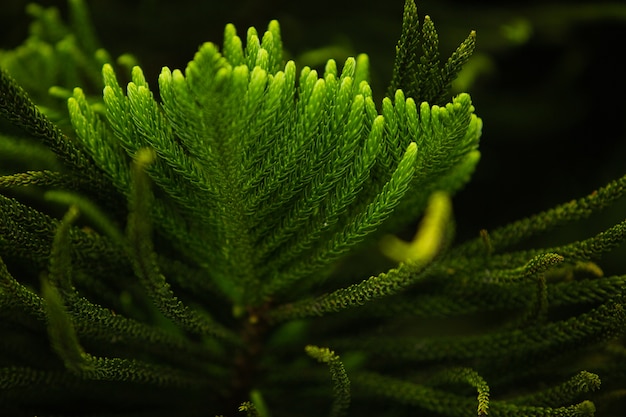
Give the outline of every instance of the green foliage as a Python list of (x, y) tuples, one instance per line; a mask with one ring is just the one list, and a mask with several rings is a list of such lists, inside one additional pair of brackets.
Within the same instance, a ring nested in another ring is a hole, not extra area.
[(419, 22), (416, 4), (412, 2), (407, 2), (404, 11), (401, 37), (397, 45), (392, 81), (389, 87), (388, 95), (392, 95), (397, 89), (401, 89), (409, 96), (414, 98), (418, 101), (424, 101), (434, 104), (445, 104), (448, 100), (447, 93), (462, 67), (468, 60), (474, 51), (476, 40), (476, 34), (473, 30), (443, 65), (440, 61), (438, 33), (437, 35), (433, 21), (426, 15), (420, 32), (418, 28)]
[[(0, 408), (10, 414), (47, 415), (205, 416), (244, 413), (249, 416), (333, 415), (540, 416), (590, 416), (624, 401), (624, 276), (604, 277), (595, 261), (625, 240), (625, 221), (588, 238), (551, 247), (523, 249), (520, 244), (553, 228), (587, 218), (624, 196), (626, 176), (584, 197), (481, 235), (469, 242), (454, 244), (451, 196), (468, 181), (480, 157), (477, 148), (482, 125), (466, 92), (449, 99), (449, 85), (474, 49), (473, 31), (443, 66), (439, 59), (437, 34), (428, 16), (420, 30), (415, 3), (407, 1), (390, 90), (379, 105), (372, 99), (367, 55), (347, 59), (342, 66), (329, 59), (322, 73), (284, 59), (279, 23), (272, 21), (263, 35), (251, 27), (242, 41), (233, 25), (226, 25), (222, 49), (205, 42), (184, 70), (163, 68), (154, 90), (138, 65), (121, 74), (98, 44), (82, 1), (73, 0), (70, 26), (52, 10), (31, 6), (36, 21), (25, 47), (1, 54), (0, 97), (2, 165), (0, 215)], [(14, 77), (38, 100), (44, 90), (67, 96), (67, 111), (36, 105)], [(51, 61), (51, 78), (21, 79), (29, 62)], [(408, 243), (393, 235), (422, 216), (416, 235)], [(104, 90), (102, 99), (95, 97), (79, 73)], [(329, 368), (313, 365), (304, 352)], [(95, 64), (103, 76), (91, 74)]]

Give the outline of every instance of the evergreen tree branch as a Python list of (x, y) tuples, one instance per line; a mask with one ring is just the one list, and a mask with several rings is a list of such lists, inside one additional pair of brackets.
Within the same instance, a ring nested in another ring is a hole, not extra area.
[(30, 171), (2, 176), (0, 178), (0, 187), (17, 187), (34, 185), (35, 186), (47, 186), (63, 188), (72, 188), (75, 183), (75, 179), (71, 176), (59, 172), (43, 170), (45, 171)]
[[(499, 252), (524, 240), (548, 231), (559, 226), (589, 217), (592, 214), (604, 209), (623, 196), (626, 191), (626, 175), (607, 184), (584, 197), (557, 206), (551, 209), (489, 232), (489, 239), (493, 252)], [(475, 239), (456, 248), (454, 254), (469, 256), (484, 253), (485, 247), (482, 239)]]
[(407, 149), (403, 158), (389, 180), (378, 195), (369, 203), (364, 211), (359, 213), (353, 221), (331, 236), (323, 246), (315, 250), (308, 259), (304, 259), (283, 271), (279, 271), (268, 283), (264, 289), (264, 293), (273, 294), (299, 278), (305, 277), (320, 268), (327, 265), (360, 241), (379, 226), (391, 213), (408, 189), (410, 181), (414, 173), (414, 163), (416, 155), (416, 146), (413, 142)]
[(431, 104), (440, 105), (445, 103), (449, 100), (448, 95), (451, 84), (474, 51), (476, 34), (473, 30), (451, 56), (444, 65), (440, 61), (438, 36), (433, 23), (429, 16), (425, 16), (420, 32), (417, 8), (413, 0), (406, 0), (404, 8), (403, 21), (401, 35), (397, 44), (392, 79), (387, 92), (387, 97), (393, 97), (398, 89), (403, 90), (406, 95), (413, 98), (419, 103), (426, 102)]
[(521, 405), (527, 405), (548, 406), (556, 404), (569, 404), (576, 400), (583, 394), (598, 390), (601, 384), (600, 377), (592, 372), (582, 371), (563, 383), (545, 390), (522, 396), (515, 397), (511, 402)]
[(26, 93), (5, 70), (1, 68), (0, 73), (0, 114), (12, 123), (22, 128), (30, 134), (42, 140), (57, 156), (74, 170), (88, 176), (92, 182), (91, 186), (101, 190), (108, 190), (109, 188), (89, 158), (73, 145), (71, 141), (32, 103)]
[(388, 97), (392, 97), (398, 89), (404, 89), (409, 85), (413, 85), (415, 82), (417, 62), (417, 55), (420, 45), (418, 34), (419, 21), (418, 17), (417, 8), (413, 0), (405, 1), (403, 16), (401, 35), (397, 44), (392, 79), (387, 94)]
[(419, 361), (428, 361), (442, 359), (460, 359), (481, 358), (492, 359), (505, 356), (509, 358), (534, 357), (541, 355), (556, 354), (569, 347), (596, 344), (615, 336), (623, 325), (625, 317), (621, 304), (611, 300), (588, 312), (559, 321), (544, 323), (527, 328), (492, 332), (487, 334), (460, 338), (448, 337), (421, 338), (403, 337), (386, 337), (384, 341), (379, 338), (352, 340), (336, 340), (330, 344), (336, 348), (353, 349), (358, 345), (361, 349), (380, 355)]
[(401, 245), (400, 249), (396, 248), (388, 249), (396, 256), (403, 261), (398, 268), (363, 281), (316, 298), (296, 302), (275, 308), (270, 314), (271, 320), (281, 321), (290, 318), (298, 318), (321, 315), (331, 312), (336, 312), (353, 307), (362, 305), (377, 299), (395, 294), (424, 277), (419, 273), (424, 270), (440, 251), (445, 240), (446, 230), (451, 214), (450, 202), (445, 194), (434, 194), (426, 215), (414, 241), (410, 244), (398, 243), (394, 238), (394, 245)]
[(131, 256), (136, 274), (140, 277), (151, 299), (164, 315), (188, 330), (196, 333), (215, 336), (237, 344), (239, 339), (228, 330), (215, 321), (207, 314), (200, 315), (198, 311), (190, 309), (175, 297), (169, 285), (159, 270), (156, 256), (151, 241), (151, 229), (149, 217), (149, 209), (152, 196), (144, 170), (154, 159), (153, 151), (144, 149), (139, 152), (133, 165), (132, 180), (133, 189), (131, 193), (128, 226), (128, 238), (131, 243)]
[(488, 385), (484, 379), (474, 370), (467, 368), (450, 368), (434, 376), (429, 382), (432, 386), (441, 383), (466, 383), (477, 389), (478, 397), (477, 416), (484, 416), (488, 415), (489, 406), (490, 390)]
[[(406, 381), (373, 373), (355, 373), (351, 379), (355, 387), (366, 390), (368, 394), (397, 400), (401, 402), (444, 415), (454, 417), (468, 415), (475, 404), (474, 400)], [(489, 405), (489, 415), (499, 417), (514, 417), (518, 416), (539, 417), (593, 417), (595, 410), (595, 406), (589, 400), (570, 406), (558, 408), (514, 405), (505, 401), (490, 400)]]
[(305, 348), (306, 353), (320, 362), (328, 364), (333, 382), (333, 388), (334, 398), (333, 405), (328, 417), (341, 417), (345, 414), (350, 404), (350, 382), (339, 356), (335, 354), (332, 350), (311, 345), (307, 345)]
[(33, 318), (41, 322), (45, 321), (45, 307), (42, 298), (36, 293), (19, 283), (9, 272), (2, 258), (0, 258), (0, 310), (4, 319), (10, 319), (16, 322), (29, 323)]

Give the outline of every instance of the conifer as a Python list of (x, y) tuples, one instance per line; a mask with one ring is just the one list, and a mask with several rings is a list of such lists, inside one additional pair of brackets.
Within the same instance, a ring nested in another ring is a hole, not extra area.
[[(476, 33), (472, 31), (446, 62), (441, 61), (434, 22), (427, 15), (421, 24), (413, 0), (407, 0), (388, 95), (377, 104), (368, 79), (369, 61), (366, 55), (326, 63), (324, 69), (302, 68), (285, 57), (279, 22), (271, 21), (264, 33), (250, 27), (242, 37), (231, 23), (225, 27), (222, 46), (205, 42), (184, 70), (165, 67), (153, 83), (128, 54), (114, 60), (99, 44), (84, 1), (71, 0), (69, 24), (53, 9), (29, 6), (36, 20), (26, 45), (0, 55), (0, 156), (3, 166), (0, 188), (0, 410), (7, 415), (172, 416), (314, 416), (383, 415), (484, 416), (593, 416), (597, 405), (619, 403), (624, 393), (624, 275), (604, 277), (596, 261), (626, 239), (624, 221), (584, 240), (522, 250), (518, 244), (561, 225), (583, 220), (624, 196), (626, 176), (583, 197), (480, 235), (468, 242), (454, 243), (453, 195), (467, 182), (480, 158), (478, 147), (482, 126), (468, 93), (450, 96), (451, 83), (475, 49)], [(371, 276), (342, 275), (342, 271), (374, 252)], [(421, 218), (413, 238), (407, 242), (394, 234)], [(67, 110), (54, 108), (54, 100), (45, 99), (49, 87), (53, 97), (67, 99)], [(12, 173), (9, 157), (31, 167)], [(47, 76), (38, 80), (25, 67)], [(499, 318), (486, 326), (484, 317)]]

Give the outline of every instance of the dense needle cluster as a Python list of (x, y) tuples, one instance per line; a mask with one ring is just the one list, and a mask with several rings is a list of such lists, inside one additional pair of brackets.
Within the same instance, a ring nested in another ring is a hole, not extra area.
[[(233, 25), (226, 25), (222, 47), (205, 42), (184, 70), (163, 68), (154, 87), (129, 55), (115, 61), (97, 44), (83, 1), (72, 0), (72, 23), (66, 26), (54, 10), (30, 6), (36, 18), (28, 43), (0, 55), (0, 162), (0, 411), (42, 416), (213, 416), (245, 413), (249, 416), (396, 415), (592, 416), (598, 404), (607, 407), (622, 397), (625, 379), (623, 294), (626, 276), (604, 277), (594, 261), (624, 240), (626, 222), (618, 224), (590, 238), (550, 248), (517, 249), (520, 242), (561, 225), (586, 218), (624, 195), (624, 177), (582, 198), (454, 245), (451, 198), (469, 179), (479, 159), (478, 144), (482, 126), (467, 93), (449, 97), (450, 85), (475, 48), (474, 31), (445, 62), (440, 62), (436, 27), (428, 16), (420, 26), (414, 1), (407, 1), (388, 97), (376, 104), (368, 80), (368, 58), (364, 54), (340, 64), (332, 60), (318, 70), (284, 60), (279, 23), (272, 20), (263, 34), (251, 27), (241, 39)], [(392, 234), (421, 218), (416, 234), (408, 242)], [(26, 67), (47, 74), (43, 80), (31, 75)], [(59, 98), (67, 99), (67, 111), (58, 106)], [(102, 87), (102, 98), (88, 91)]]

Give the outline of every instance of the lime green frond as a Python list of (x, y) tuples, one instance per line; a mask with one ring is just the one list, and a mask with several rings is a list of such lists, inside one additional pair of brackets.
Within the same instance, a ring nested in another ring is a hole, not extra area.
[(73, 127), (79, 140), (84, 144), (84, 147), (99, 167), (106, 172), (107, 175), (119, 189), (124, 189), (128, 187), (129, 181), (128, 169), (129, 159), (125, 155), (119, 145), (113, 138), (109, 130), (105, 127), (104, 122), (88, 102), (86, 97), (81, 89), (75, 88), (72, 97), (68, 99), (68, 108)]
[(451, 215), (451, 204), (446, 194), (438, 193), (433, 195), (425, 216), (421, 224), (414, 241), (408, 244), (394, 237), (388, 237), (382, 243), (385, 252), (396, 261), (402, 262), (398, 268), (344, 288), (339, 289), (314, 299), (304, 300), (278, 307), (271, 313), (271, 319), (281, 321), (287, 318), (297, 318), (320, 315), (330, 312), (336, 312), (373, 301), (383, 297), (390, 296), (399, 292), (423, 277), (420, 272), (430, 264), (443, 248), (443, 244), (448, 237), (447, 228)]
[[(439, 52), (439, 36), (429, 16), (419, 21), (414, 1), (407, 0), (388, 95), (377, 104), (370, 82), (370, 63), (364, 54), (312, 68), (287, 60), (279, 23), (272, 20), (264, 31), (225, 26), (222, 45), (204, 42), (184, 69), (163, 67), (155, 80), (127, 54), (115, 63), (99, 45), (84, 0), (69, 0), (69, 24), (53, 9), (29, 6), (35, 21), (28, 41), (15, 51), (0, 52), (0, 164), (0, 409), (32, 415), (147, 413), (156, 416), (234, 414), (263, 417), (321, 415), (317, 405), (331, 405), (329, 416), (383, 414), (387, 415), (593, 417), (596, 402), (623, 395), (626, 274), (605, 276), (598, 259), (626, 240), (626, 220), (584, 239), (521, 249), (519, 244), (558, 226), (584, 219), (623, 198), (626, 175), (587, 196), (454, 245), (453, 197), (469, 180), (480, 158), (481, 121), (467, 92), (451, 97), (450, 85), (475, 48), (476, 36), (473, 31), (446, 61)], [(30, 95), (8, 73), (18, 71)], [(305, 354), (329, 367), (312, 366)], [(408, 227), (421, 219), (412, 239)]]
[(394, 138), (411, 138), (416, 142), (417, 148), (416, 172), (411, 187), (422, 191), (409, 194), (396, 209), (388, 227), (393, 230), (407, 223), (421, 214), (427, 202), (427, 196), (436, 191), (445, 191), (452, 194), (459, 190), (468, 180), (479, 159), (477, 148), (482, 128), (482, 121), (473, 114), (474, 108), (468, 94), (460, 94), (444, 107), (430, 106), (425, 102), (418, 106), (412, 98), (406, 98), (402, 91), (398, 90), (395, 95), (395, 100), (384, 99), (382, 113), (386, 121), (386, 129), (389, 133), (384, 147), (394, 162), (399, 157)]
[(424, 217), (416, 235), (411, 242), (407, 243), (392, 235), (386, 236), (381, 242), (381, 250), (388, 257), (397, 262), (417, 262), (428, 263), (440, 252), (446, 237), (446, 227), (450, 221), (452, 213), (451, 201), (445, 193), (439, 192), (431, 195)]
[[(421, 105), (419, 110), (411, 98), (406, 99), (399, 90), (394, 104), (380, 116), (373, 102), (371, 89), (365, 80), (368, 63), (366, 57), (348, 58), (340, 72), (334, 60), (328, 62), (322, 77), (306, 66), (297, 78), (294, 62), (281, 65), (279, 27), (273, 21), (261, 42), (255, 29), (248, 30), (245, 47), (232, 26), (226, 27), (223, 53), (212, 43), (203, 44), (184, 72), (164, 68), (159, 78), (161, 103), (157, 103), (140, 69), (135, 67), (125, 95), (110, 65), (104, 67), (106, 115), (114, 135), (130, 157), (142, 147), (154, 148), (157, 156), (147, 171), (156, 186), (170, 198), (156, 200), (152, 214), (159, 224), (165, 224), (182, 211), (196, 219), (197, 238), (170, 232), (181, 226), (159, 230), (175, 240), (175, 245), (212, 264), (216, 282), (234, 299), (256, 298), (255, 304), (289, 288), (310, 275), (322, 271), (392, 218), (395, 225), (408, 222), (422, 211), (426, 203), (422, 193), (408, 191), (426, 189), (433, 178), (448, 176), (445, 191), (455, 191), (467, 178), (477, 158), (467, 156), (475, 150), (481, 129), (468, 95), (461, 95), (444, 107)], [(116, 181), (122, 192), (127, 174), (123, 164), (125, 158), (109, 140), (112, 134), (100, 131), (102, 123), (78, 93), (69, 101), (73, 120), (83, 144)]]
[[(278, 291), (287, 284), (299, 278), (305, 277), (326, 265), (348, 251), (353, 246), (361, 242), (369, 234), (376, 230), (388, 217), (407, 191), (414, 172), (414, 164), (416, 156), (416, 147), (413, 142), (407, 149), (404, 156), (389, 181), (385, 184), (380, 192), (367, 205), (364, 210), (358, 213), (347, 225), (330, 235), (325, 244), (315, 249), (311, 257), (303, 259), (298, 257), (299, 262), (288, 266), (283, 271), (278, 270), (275, 276), (271, 278), (266, 286), (266, 292), (270, 294)], [(292, 250), (288, 249), (280, 254), (278, 259), (285, 256), (295, 257), (304, 251), (305, 247), (292, 246)], [(359, 300), (363, 297), (357, 296)]]

